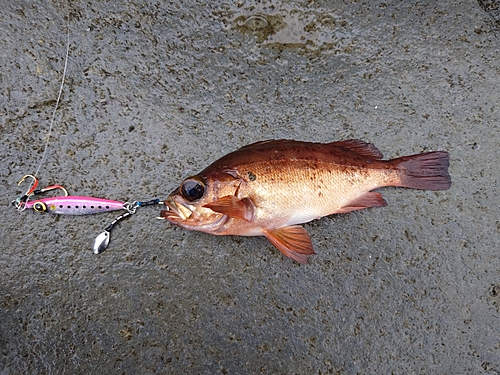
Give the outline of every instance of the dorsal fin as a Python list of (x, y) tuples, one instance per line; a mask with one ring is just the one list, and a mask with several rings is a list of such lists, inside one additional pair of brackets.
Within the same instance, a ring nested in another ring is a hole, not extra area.
[(281, 139), (277, 140), (273, 139), (269, 139), (269, 140), (258, 141), (244, 146), (239, 149), (239, 150), (248, 149), (258, 148), (263, 145), (268, 144), (278, 145), (279, 144), (289, 142), (294, 142), (293, 140), (285, 139)]
[(368, 157), (372, 159), (378, 160), (383, 158), (383, 155), (373, 144), (362, 141), (362, 140), (353, 139), (349, 140), (342, 141), (332, 142), (327, 145), (338, 147), (342, 147), (350, 150), (362, 156)]

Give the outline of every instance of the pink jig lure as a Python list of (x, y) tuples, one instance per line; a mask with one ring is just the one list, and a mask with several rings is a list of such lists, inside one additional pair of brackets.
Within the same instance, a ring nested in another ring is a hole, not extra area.
[[(25, 195), (16, 199), (12, 203), (20, 212), (26, 209), (32, 209), (38, 212), (47, 212), (55, 214), (70, 215), (84, 215), (108, 212), (120, 210), (124, 210), (125, 212), (113, 220), (108, 227), (105, 228), (103, 232), (96, 237), (93, 247), (93, 251), (96, 255), (102, 253), (109, 245), (111, 231), (116, 223), (134, 214), (137, 208), (153, 205), (162, 204), (159, 198), (144, 202), (135, 201), (131, 203), (92, 197), (88, 196), (69, 196), (65, 188), (60, 185), (54, 185), (41, 189), (37, 189), (39, 181), (34, 175), (26, 175), (20, 180), (19, 185), (28, 177), (33, 179), (32, 185)], [(58, 190), (62, 190), (65, 195), (32, 200), (31, 198), (49, 191)]]
[(25, 202), (24, 208), (29, 209), (33, 209), (38, 212), (47, 212), (55, 214), (70, 215), (83, 215), (100, 213), (126, 209), (126, 203), (118, 201), (92, 197), (86, 196), (57, 196)]

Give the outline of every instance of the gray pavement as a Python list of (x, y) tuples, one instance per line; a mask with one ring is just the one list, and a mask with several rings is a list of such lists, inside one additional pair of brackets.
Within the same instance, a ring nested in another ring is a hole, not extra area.
[[(0, 374), (253, 374), (500, 374), (500, 224), (499, 217), (500, 29), (490, 2), (459, 1), (387, 2), (318, 1), (268, 2), (152, 2), (120, 1), (102, 2), (0, 1), (0, 185), (2, 200), (0, 211)], [(354, 138), (372, 142), (389, 158), (432, 150), (449, 150), (453, 188), (442, 193), (390, 188), (381, 190), (389, 206), (330, 217), (306, 224), (317, 253), (305, 267), (283, 257), (265, 238), (219, 237), (184, 230), (155, 219), (160, 209), (148, 206), (116, 227), (109, 250), (98, 257), (91, 252), (92, 240), (117, 214), (74, 217), (15, 211), (9, 202), (22, 193), (16, 184), (24, 174), (34, 173), (40, 162), (63, 71), (68, 13), (70, 17), (70, 50), (66, 82), (46, 159), (40, 170), (41, 185), (61, 183), (73, 194), (133, 201), (164, 197), (184, 179), (228, 152), (259, 139), (284, 138), (325, 142)]]

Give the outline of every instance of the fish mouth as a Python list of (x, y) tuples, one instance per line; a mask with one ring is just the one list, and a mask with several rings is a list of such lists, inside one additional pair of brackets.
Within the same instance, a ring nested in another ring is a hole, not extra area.
[(198, 215), (193, 215), (195, 209), (190, 207), (182, 202), (176, 201), (172, 196), (163, 201), (167, 209), (160, 212), (160, 218), (165, 219), (174, 224), (187, 229), (205, 232), (214, 234), (225, 225), (230, 218), (226, 215), (218, 215), (206, 218), (198, 217)]
[(165, 206), (166, 206), (167, 210), (162, 210), (160, 213), (160, 217), (164, 218), (172, 222), (176, 223), (180, 221), (184, 221), (188, 219), (192, 216), (193, 210), (188, 207), (180, 202), (176, 202), (172, 197), (168, 197), (164, 202)]

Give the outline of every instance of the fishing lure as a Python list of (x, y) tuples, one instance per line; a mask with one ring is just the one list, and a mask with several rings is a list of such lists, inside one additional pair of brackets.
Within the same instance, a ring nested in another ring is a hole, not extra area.
[[(55, 214), (68, 215), (84, 215), (108, 212), (122, 210), (126, 212), (114, 219), (110, 225), (105, 228), (103, 232), (96, 237), (93, 247), (93, 251), (96, 255), (102, 253), (109, 245), (111, 231), (116, 223), (136, 213), (137, 208), (151, 205), (164, 204), (159, 198), (144, 202), (135, 201), (131, 203), (87, 196), (70, 196), (65, 188), (60, 185), (52, 185), (38, 190), (39, 179), (32, 175), (25, 175), (18, 183), (19, 186), (27, 177), (33, 180), (32, 185), (25, 195), (14, 200), (12, 204), (21, 212), (27, 209), (32, 209), (38, 212), (47, 212)], [(59, 196), (30, 200), (33, 197), (51, 191), (60, 189), (64, 192), (64, 196)]]
[[(70, 42), (70, 32), (69, 15), (68, 13), (67, 36), (67, 44), (65, 61), (63, 73), (58, 95), (48, 131), (47, 138), (41, 160), (34, 175), (26, 175), (19, 181), (18, 186), (27, 178), (31, 178), (33, 181), (31, 186), (28, 190), (25, 195), (14, 200), (12, 203), (20, 213), (27, 209), (32, 209), (38, 212), (47, 212), (55, 214), (68, 215), (84, 215), (122, 210), (126, 212), (119, 216), (94, 240), (93, 251), (96, 254), (100, 254), (109, 246), (110, 233), (115, 224), (119, 221), (128, 217), (136, 212), (137, 208), (150, 205), (163, 204), (158, 198), (147, 202), (140, 202), (136, 201), (132, 203), (85, 196), (70, 196), (65, 188), (60, 185), (54, 185), (46, 187), (42, 189), (37, 189), (39, 182), (37, 175), (46, 157), (52, 130), (55, 122), (55, 116), (61, 97), (64, 85), (69, 58)], [(49, 191), (58, 190), (64, 191), (64, 196), (57, 196), (32, 200), (31, 198)]]

